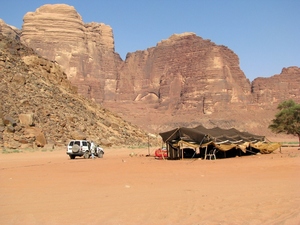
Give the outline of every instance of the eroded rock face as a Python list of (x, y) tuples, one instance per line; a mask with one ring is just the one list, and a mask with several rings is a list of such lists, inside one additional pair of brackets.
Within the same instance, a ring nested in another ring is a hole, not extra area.
[(113, 33), (111, 27), (102, 23), (92, 23), (84, 24), (81, 17), (76, 11), (74, 7), (63, 4), (58, 4), (52, 5), (48, 4), (39, 8), (34, 12), (29, 12), (23, 17), (24, 23), (22, 29), (21, 41), (35, 50), (40, 55), (52, 61), (56, 62), (63, 67), (65, 72), (72, 83), (78, 87), (78, 93), (100, 102), (109, 97), (114, 98), (115, 89), (116, 87), (117, 67), (122, 60), (119, 55), (114, 52), (114, 44)]
[(82, 133), (86, 139), (93, 139), (97, 144), (104, 145), (146, 145), (148, 140), (147, 133), (135, 126), (130, 124), (97, 104), (93, 101), (78, 95), (77, 90), (70, 82), (60, 66), (56, 63), (48, 60), (38, 55), (31, 49), (23, 45), (17, 40), (4, 36), (0, 32), (0, 134), (0, 148), (11, 148), (15, 149), (24, 148), (55, 146), (63, 146), (67, 144), (70, 139), (74, 138), (74, 133)]
[(215, 111), (216, 103), (222, 107), (226, 107), (231, 104), (246, 104), (250, 102), (250, 83), (242, 72), (239, 67), (239, 60), (235, 53), (226, 47), (217, 45), (208, 40), (204, 40), (192, 33), (185, 33), (180, 35), (172, 35), (169, 39), (159, 42), (156, 47), (151, 48), (144, 51), (138, 51), (127, 56), (124, 67), (120, 70), (120, 79), (118, 83), (119, 100), (124, 100), (145, 103), (156, 103), (158, 108), (177, 110), (199, 110), (206, 114), (210, 114)]
[(187, 33), (176, 35), (172, 35), (169, 39), (159, 42), (156, 47), (150, 48), (144, 51), (138, 51), (127, 56), (125, 64), (114, 51), (114, 43), (112, 29), (107, 25), (96, 23), (84, 24), (81, 17), (72, 6), (61, 4), (45, 5), (33, 12), (27, 13), (24, 17), (21, 40), (46, 58), (55, 61), (63, 67), (70, 81), (78, 87), (78, 93), (108, 105), (115, 102), (126, 102), (142, 104), (153, 104), (162, 110), (196, 110), (208, 114), (214, 113), (217, 103), (219, 107), (227, 108), (229, 104), (247, 104), (250, 100), (250, 83), (239, 67), (239, 59), (231, 50), (224, 46), (219, 46), (208, 40), (204, 40), (192, 33)]
[(273, 105), (277, 105), (281, 102), (288, 99), (293, 99), (297, 102), (300, 102), (300, 68), (293, 66), (294, 67), (283, 68), (280, 74), (275, 75), (269, 78), (256, 78), (253, 82), (252, 87), (253, 97), (255, 103), (265, 105), (266, 108), (273, 108)]
[(264, 135), (269, 132), (267, 127), (274, 116), (279, 103), (288, 99), (293, 99), (300, 103), (299, 94), (300, 78), (299, 67), (291, 67), (283, 70), (281, 74), (268, 78), (258, 78), (251, 84), (239, 67), (239, 60), (237, 55), (225, 46), (219, 46), (208, 40), (204, 40), (191, 32), (178, 35), (172, 35), (169, 39), (159, 42), (157, 46), (143, 51), (138, 51), (127, 55), (125, 63), (119, 71), (120, 78), (118, 81), (116, 102), (105, 101), (104, 105), (117, 112), (124, 118), (145, 128), (156, 130), (163, 130), (181, 126), (192, 126), (197, 123), (209, 127), (219, 126), (226, 128), (236, 127), (241, 130), (248, 130)]
[[(219, 126), (223, 128), (235, 127), (240, 130), (246, 129), (264, 135), (269, 122), (274, 116), (278, 103), (290, 98), (299, 102), (299, 68), (295, 67), (284, 69), (281, 74), (268, 78), (257, 78), (251, 84), (239, 66), (239, 58), (234, 52), (225, 46), (217, 45), (209, 40), (205, 40), (193, 33), (174, 34), (166, 40), (162, 40), (154, 47), (128, 54), (124, 63), (114, 49), (113, 33), (110, 26), (100, 23), (94, 23), (84, 24), (81, 17), (72, 6), (58, 4), (42, 6), (34, 12), (28, 13), (24, 16), (21, 40), (42, 56), (62, 66), (63, 70), (72, 84), (76, 86), (79, 93), (110, 109), (129, 121), (151, 131), (159, 131), (179, 126), (192, 126), (199, 123), (208, 127)], [(16, 81), (23, 83), (22, 76), (15, 77)]]
[(1, 33), (5, 36), (9, 37), (11, 39), (18, 39), (20, 38), (21, 30), (20, 30), (15, 27), (8, 25), (1, 19), (0, 20), (0, 33)]
[(236, 54), (225, 46), (218, 46), (209, 40), (205, 40), (197, 36), (193, 32), (173, 35), (169, 38), (158, 43), (156, 46), (143, 51), (138, 51), (127, 55), (125, 62), (119, 71), (119, 76), (117, 88), (117, 98), (115, 102), (109, 101), (104, 101), (103, 105), (117, 112), (124, 118), (145, 128), (156, 130), (162, 130), (180, 126), (189, 126), (200, 123), (206, 126), (212, 126), (221, 125), (220, 121), (227, 120), (222, 126), (236, 126), (234, 111), (237, 113), (247, 111), (247, 107), (252, 101), (251, 90), (251, 86), (249, 81), (239, 67), (239, 60)]

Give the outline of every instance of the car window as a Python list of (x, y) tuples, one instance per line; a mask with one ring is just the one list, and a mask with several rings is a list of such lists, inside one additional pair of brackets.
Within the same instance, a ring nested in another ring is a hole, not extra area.
[(69, 144), (69, 146), (73, 146), (74, 142), (72, 140)]
[(85, 142), (82, 142), (83, 147), (84, 146), (87, 146), (87, 142), (83, 141)]
[(75, 145), (76, 144), (80, 146), (80, 141), (75, 141)]

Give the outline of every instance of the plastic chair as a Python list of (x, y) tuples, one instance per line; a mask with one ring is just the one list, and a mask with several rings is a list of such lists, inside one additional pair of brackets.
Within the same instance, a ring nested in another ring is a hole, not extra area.
[(216, 160), (216, 154), (217, 150), (215, 147), (214, 149), (210, 150), (208, 154), (207, 154), (205, 159), (207, 159), (209, 156), (210, 161), (213, 157), (214, 160)]

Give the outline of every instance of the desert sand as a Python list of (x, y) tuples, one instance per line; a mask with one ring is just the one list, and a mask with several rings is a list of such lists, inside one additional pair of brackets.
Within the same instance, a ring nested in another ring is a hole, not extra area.
[[(5, 154), (0, 153), (0, 224), (6, 225), (19, 224), (26, 225), (43, 224), (50, 225), (79, 224), (130, 225), (135, 224), (144, 225), (174, 225), (219, 224), (223, 225), (246, 224), (252, 225), (268, 224), (273, 225), (277, 224), (294, 225), (300, 224), (300, 152), (297, 147), (282, 148), (282, 153), (277, 150), (271, 154), (247, 156), (232, 158), (212, 160), (188, 159), (172, 161), (168, 160), (158, 160), (151, 156), (146, 158), (149, 149), (122, 149), (115, 148), (105, 149), (104, 158), (90, 159), (77, 158), (71, 161), (63, 149), (50, 151), (40, 151)], [(137, 154), (131, 157), (130, 153)], [(156, 149), (151, 149), (152, 154)]]

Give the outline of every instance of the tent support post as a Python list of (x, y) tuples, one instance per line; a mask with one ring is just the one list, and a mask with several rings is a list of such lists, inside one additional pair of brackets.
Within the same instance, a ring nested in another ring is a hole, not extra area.
[(208, 144), (205, 148), (205, 153), (204, 158), (206, 161), (207, 156), (207, 152)]

